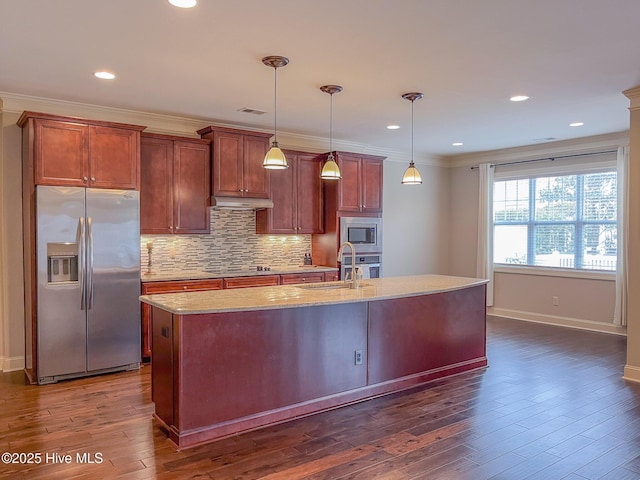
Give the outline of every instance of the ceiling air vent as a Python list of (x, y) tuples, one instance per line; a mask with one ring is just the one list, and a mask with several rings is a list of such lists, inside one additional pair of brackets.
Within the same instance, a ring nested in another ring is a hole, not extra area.
[(263, 111), (246, 107), (245, 107), (242, 108), (238, 110), (240, 112), (247, 113), (255, 115), (262, 115), (268, 112)]
[(535, 142), (544, 142), (556, 140), (558, 139), (554, 137), (543, 137), (541, 138), (536, 138), (532, 140)]

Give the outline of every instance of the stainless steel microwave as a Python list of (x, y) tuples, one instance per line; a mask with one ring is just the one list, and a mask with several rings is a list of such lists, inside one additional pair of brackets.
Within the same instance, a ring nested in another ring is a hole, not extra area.
[(347, 241), (353, 244), (357, 253), (368, 252), (382, 253), (382, 230), (381, 226), (382, 222), (382, 218), (360, 217), (341, 217), (340, 224), (340, 243)]

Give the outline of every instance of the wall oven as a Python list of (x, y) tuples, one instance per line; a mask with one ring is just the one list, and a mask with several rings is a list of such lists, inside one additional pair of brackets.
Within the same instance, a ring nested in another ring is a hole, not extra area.
[[(356, 268), (362, 267), (363, 271), (363, 278), (379, 278), (382, 276), (381, 255), (362, 255), (356, 254), (355, 260)], [(340, 278), (343, 280), (352, 278), (351, 255), (344, 254), (341, 264), (340, 273)]]
[(378, 253), (382, 253), (382, 239), (381, 218), (363, 217), (341, 217), (340, 222), (340, 244), (347, 241), (353, 244), (357, 254), (373, 252)]

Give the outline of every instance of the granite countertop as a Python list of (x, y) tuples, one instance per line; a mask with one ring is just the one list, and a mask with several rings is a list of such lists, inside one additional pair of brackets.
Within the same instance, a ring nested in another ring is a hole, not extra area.
[(361, 288), (356, 289), (344, 288), (344, 282), (329, 282), (308, 284), (286, 285), (210, 291), (147, 295), (139, 297), (141, 301), (161, 308), (172, 313), (186, 315), (190, 314), (213, 313), (291, 308), (321, 305), (362, 302), (432, 294), (463, 289), (487, 283), (484, 279), (435, 275), (416, 275), (363, 280)]
[(297, 266), (272, 266), (270, 271), (258, 271), (254, 268), (228, 270), (224, 269), (206, 270), (190, 270), (170, 272), (158, 272), (146, 273), (146, 267), (141, 269), (141, 282), (166, 281), (192, 280), (251, 276), (288, 274), (297, 273), (328, 272), (334, 272), (339, 269), (332, 267), (309, 265), (299, 265)]

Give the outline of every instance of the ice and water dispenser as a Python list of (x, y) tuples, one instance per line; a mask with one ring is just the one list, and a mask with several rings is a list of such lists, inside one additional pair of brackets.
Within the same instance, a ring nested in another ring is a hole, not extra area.
[(48, 283), (78, 282), (78, 243), (47, 243), (47, 263)]

